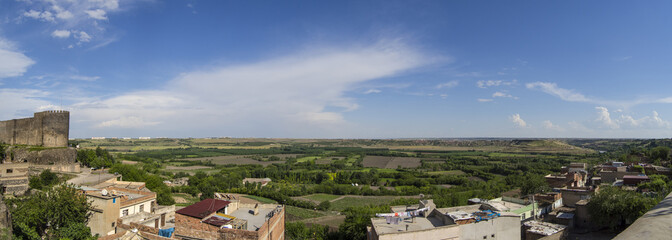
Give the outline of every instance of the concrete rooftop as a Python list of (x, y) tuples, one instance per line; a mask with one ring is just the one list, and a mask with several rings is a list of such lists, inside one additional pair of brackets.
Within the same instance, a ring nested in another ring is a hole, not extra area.
[(266, 215), (273, 211), (275, 208), (259, 208), (259, 212), (256, 216), (252, 214), (253, 208), (242, 207), (233, 212), (228, 214), (235, 217), (239, 219), (247, 220), (247, 230), (253, 231), (257, 231), (265, 222), (267, 220)]

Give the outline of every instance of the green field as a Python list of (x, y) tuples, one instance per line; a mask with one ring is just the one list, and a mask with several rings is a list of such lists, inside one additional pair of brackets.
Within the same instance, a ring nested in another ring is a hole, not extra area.
[(301, 163), (302, 162), (314, 161), (313, 160), (319, 159), (322, 157), (314, 156), (310, 156), (306, 157), (299, 158), (298, 157), (297, 162)]
[(465, 175), (466, 173), (460, 170), (450, 170), (446, 171), (435, 171), (427, 172), (428, 174), (433, 175)]
[(172, 195), (174, 199), (182, 199), (186, 200), (186, 203), (182, 202), (178, 202), (176, 201), (175, 205), (178, 206), (188, 206), (200, 201), (201, 200), (197, 197), (194, 197), (188, 194), (184, 193), (173, 193)]
[(310, 210), (302, 208), (287, 205), (285, 209), (288, 221), (297, 221), (307, 219), (320, 217), (328, 215), (325, 213), (320, 211)]
[(338, 211), (342, 211), (349, 207), (363, 206), (376, 205), (382, 205), (391, 203), (395, 199), (400, 197), (394, 196), (349, 196), (338, 200), (331, 203), (331, 209)]
[(317, 193), (319, 194), (315, 194), (304, 196), (302, 197), (304, 198), (312, 200), (319, 202), (328, 201), (330, 201), (339, 197), (341, 196), (329, 194), (325, 194)]

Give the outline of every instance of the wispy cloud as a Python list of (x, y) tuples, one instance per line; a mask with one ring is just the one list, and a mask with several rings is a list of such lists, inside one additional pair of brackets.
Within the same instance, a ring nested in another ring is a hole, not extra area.
[(451, 88), (455, 87), (459, 85), (459, 81), (455, 80), (444, 83), (440, 84), (439, 84), (434, 88), (438, 89), (447, 88)]
[[(172, 80), (163, 88), (151, 91), (132, 92), (110, 98), (84, 102), (72, 105), (84, 124), (100, 129), (115, 127), (128, 128), (139, 128), (150, 126), (154, 129), (189, 125), (199, 130), (210, 128), (222, 129), (222, 125), (236, 126), (240, 130), (267, 125), (270, 134), (278, 129), (300, 129), (295, 133), (283, 133), (296, 136), (322, 134), (326, 131), (335, 131), (328, 134), (339, 134), (338, 127), (347, 123), (342, 113), (357, 109), (358, 105), (355, 100), (346, 96), (347, 92), (355, 90), (363, 83), (380, 78), (394, 76), (402, 72), (428, 64), (426, 55), (402, 43), (394, 42), (382, 42), (366, 47), (326, 48), (302, 52), (274, 59), (237, 65), (229, 65), (184, 73)], [(379, 89), (369, 89), (368, 93), (377, 93)]]
[(72, 33), (68, 30), (56, 30), (52, 32), (51, 36), (55, 38), (69, 38), (71, 34)]
[(365, 90), (364, 94), (379, 93), (383, 92), (382, 91), (377, 89), (370, 89), (366, 91)]
[(517, 83), (517, 80), (508, 81), (500, 80), (480, 80), (475, 84), (480, 88), (484, 88), (502, 86), (509, 86)]
[(13, 77), (22, 76), (26, 72), (28, 68), (36, 62), (28, 57), (16, 48), (15, 44), (5, 39), (0, 37), (0, 79), (9, 77)]
[(518, 97), (513, 96), (504, 91), (498, 91), (492, 94), (493, 99), (494, 98), (509, 98), (518, 99)]
[(577, 93), (575, 90), (571, 90), (558, 87), (556, 83), (546, 82), (536, 82), (532, 83), (527, 83), (526, 86), (528, 89), (537, 90), (541, 91), (554, 96), (558, 97), (563, 100), (573, 102), (593, 102), (595, 101), (585, 97), (582, 93)]
[(76, 75), (72, 75), (74, 76), (70, 76), (70, 79), (76, 80), (87, 81), (95, 81), (101, 78), (98, 76), (90, 76)]
[(543, 128), (550, 130), (559, 131), (563, 131), (565, 130), (561, 127), (552, 123), (550, 120), (546, 120), (542, 122), (542, 123)]
[(494, 100), (492, 99), (488, 99), (478, 98), (477, 101), (480, 102), (491, 102)]

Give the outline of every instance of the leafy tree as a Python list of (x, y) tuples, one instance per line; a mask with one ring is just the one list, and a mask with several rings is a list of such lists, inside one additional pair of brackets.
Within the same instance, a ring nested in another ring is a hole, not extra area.
[(317, 224), (313, 224), (308, 228), (305, 223), (301, 222), (287, 222), (285, 225), (285, 234), (287, 235), (287, 239), (294, 240), (303, 239), (324, 240), (333, 238), (329, 232), (329, 227)]
[(650, 175), (650, 181), (646, 182), (640, 183), (638, 187), (640, 190), (643, 189), (647, 189), (651, 191), (660, 193), (664, 195), (668, 195), (667, 194), (670, 190), (670, 189), (667, 176), (661, 175)]
[(30, 196), (8, 200), (10, 211), (13, 217), (14, 234), (16, 239), (29, 239), (33, 240), (44, 239), (52, 239), (69, 238), (74, 240), (85, 239), (96, 239), (91, 237), (90, 230), (86, 225), (90, 217), (92, 207), (90, 202), (88, 202), (86, 196), (80, 193), (78, 189), (71, 185), (60, 185), (45, 192), (38, 192)]
[(58, 175), (52, 172), (48, 169), (41, 173), (37, 176), (34, 176), (29, 179), (29, 186), (34, 189), (48, 189), (52, 187), (54, 185), (60, 182)]
[(91, 167), (99, 168), (104, 167), (109, 167), (115, 164), (115, 160), (113, 156), (106, 150), (99, 147), (98, 146), (95, 150), (81, 149), (77, 151), (77, 160), (86, 166)]
[(670, 148), (663, 146), (659, 146), (650, 150), (649, 155), (651, 159), (656, 160), (667, 160), (669, 157), (670, 152)]
[(326, 201), (322, 201), (317, 207), (318, 211), (319, 210), (325, 211), (330, 209), (331, 205), (329, 201), (330, 200), (324, 200)]
[(545, 179), (542, 175), (531, 174), (527, 174), (522, 178), (521, 189), (521, 193), (524, 195), (532, 194), (550, 191), (551, 190), (548, 184)]
[(605, 186), (600, 189), (600, 191), (593, 196), (588, 204), (588, 210), (591, 216), (591, 220), (597, 224), (603, 226), (607, 226), (615, 230), (624, 226), (628, 222), (632, 222), (656, 205), (657, 201), (655, 198), (646, 197), (639, 193), (632, 191), (623, 190), (619, 188), (610, 186)]
[(124, 180), (131, 181), (145, 182), (148, 189), (157, 193), (157, 203), (161, 205), (171, 205), (175, 203), (174, 199), (172, 197), (172, 192), (170, 188), (163, 183), (163, 179), (157, 175), (151, 174), (132, 165), (116, 164), (110, 168), (110, 172), (116, 172), (122, 175)]

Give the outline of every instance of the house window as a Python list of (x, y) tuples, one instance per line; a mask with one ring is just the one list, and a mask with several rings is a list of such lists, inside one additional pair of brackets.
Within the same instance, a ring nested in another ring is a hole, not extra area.
[(122, 211), (122, 216), (128, 216), (129, 212), (129, 211), (130, 210), (126, 209)]
[(8, 169), (7, 168), (6, 173), (13, 173), (13, 169)]
[(112, 227), (115, 227), (115, 222), (112, 222), (111, 226), (112, 224)]
[(144, 204), (140, 204), (142, 205), (139, 205), (139, 212), (143, 212), (144, 210)]

